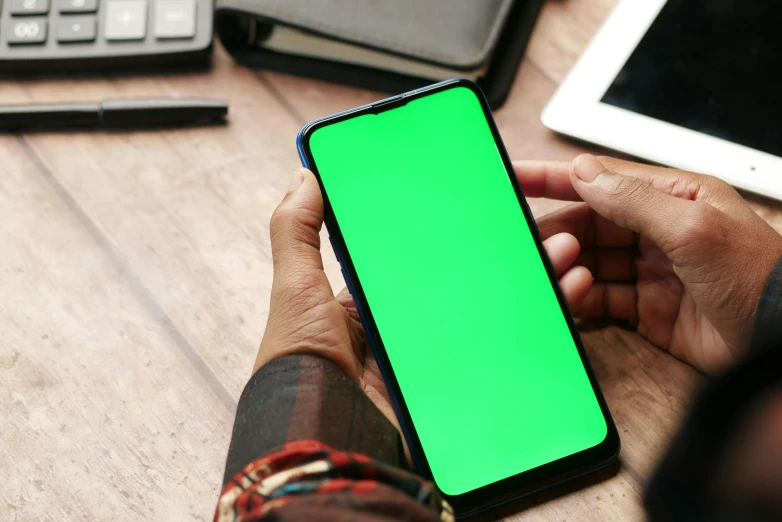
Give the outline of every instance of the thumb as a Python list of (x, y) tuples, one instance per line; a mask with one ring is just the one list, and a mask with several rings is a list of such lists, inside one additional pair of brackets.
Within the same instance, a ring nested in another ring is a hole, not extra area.
[(345, 353), (339, 331), (335, 337), (334, 329), (344, 312), (334, 297), (331, 287), (324, 271), (320, 250), (320, 232), (324, 219), (324, 205), (318, 182), (309, 170), (299, 169), (292, 174), (289, 191), (272, 215), (270, 227), (274, 272), (268, 320), (255, 365), (255, 370), (274, 358), (297, 353), (315, 353), (332, 360), (343, 367), (354, 379), (358, 372), (357, 363), (350, 353)]
[(647, 236), (668, 255), (674, 253), (685, 237), (685, 233), (701, 226), (705, 204), (675, 197), (658, 190), (642, 179), (617, 173), (609, 168), (592, 155), (585, 154), (577, 157), (571, 164), (570, 172), (571, 183), (583, 200), (600, 215), (622, 227)]
[(324, 205), (319, 185), (315, 177), (308, 169), (296, 169), (292, 176), (288, 193), (273, 213), (270, 224), (270, 231), (274, 270), (274, 291), (298, 290), (302, 291), (306, 288), (313, 290), (320, 286), (331, 293), (331, 288), (325, 275), (320, 250), (320, 231), (324, 218)]

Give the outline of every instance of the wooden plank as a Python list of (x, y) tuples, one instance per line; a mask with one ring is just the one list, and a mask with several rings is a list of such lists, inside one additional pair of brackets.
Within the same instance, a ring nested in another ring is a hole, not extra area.
[[(186, 75), (82, 81), (79, 93), (86, 98), (181, 95), (229, 98), (232, 108), (229, 125), (204, 128), (104, 132), (32, 133), (25, 138), (42, 162), (124, 259), (203, 362), (214, 389), (224, 388), (235, 401), (247, 380), (263, 331), (272, 276), (268, 231), (269, 216), (287, 189), (290, 173), (298, 164), (295, 142), (298, 126), (250, 71), (234, 65), (224, 53), (218, 51), (213, 72)], [(23, 83), (24, 94), (33, 101), (66, 98), (73, 87), (65, 80)]]
[[(64, 315), (57, 324), (73, 321), (69, 337), (57, 342), (57, 354), (75, 354), (67, 386), (54, 390), (60, 402), (26, 402), (54, 419), (34, 442), (21, 444), (22, 412), (10, 412), (3, 466), (11, 480), (6, 499), (20, 521), (45, 515), (44, 506), (55, 502), (69, 520), (84, 513), (88, 519), (210, 519), (220, 483), (235, 402), (251, 370), (267, 313), (272, 271), (267, 232), (270, 214), (287, 187), (289, 173), (297, 164), (294, 140), (297, 126), (251, 73), (232, 64), (224, 54), (218, 54), (215, 71), (205, 74), (142, 78), (26, 81), (0, 84), (0, 97), (10, 102), (101, 99), (111, 97), (183, 95), (229, 97), (235, 110), (230, 126), (156, 131), (41, 132), (24, 135), (20, 144), (68, 204), (75, 233), (86, 230), (93, 243), (85, 252), (109, 252), (119, 294), (126, 300), (142, 302), (135, 308), (96, 298), (96, 288), (109, 283), (90, 259), (49, 250), (38, 255), (56, 268), (61, 262), (89, 268), (81, 284), (74, 283), (62, 301), (84, 319), (84, 325)], [(12, 216), (3, 226), (17, 225), (7, 246), (18, 248), (20, 236), (37, 245), (32, 225)], [(121, 367), (132, 377), (113, 394), (103, 372), (118, 373)], [(12, 347), (39, 342), (36, 326), (20, 332)], [(92, 356), (103, 344), (124, 355), (115, 361)], [(58, 315), (39, 300), (32, 300), (43, 323)], [(24, 390), (30, 375), (21, 375), (19, 382), (0, 387), (3, 391)], [(30, 196), (26, 211), (43, 220), (35, 204), (44, 198)], [(21, 350), (16, 347), (2, 359), (15, 364)], [(32, 495), (33, 481), (40, 476), (44, 489)], [(24, 454), (41, 455), (34, 470)], [(71, 463), (59, 463), (58, 450), (66, 450)], [(59, 426), (73, 426), (76, 432), (59, 434)], [(29, 290), (19, 285), (13, 292), (23, 297)], [(69, 396), (75, 398), (72, 409), (61, 404)], [(53, 224), (66, 222), (66, 216), (50, 218)], [(7, 162), (5, 169), (16, 172), (18, 166)], [(52, 451), (40, 451), (38, 444), (50, 447)], [(59, 407), (59, 418), (48, 411)], [(70, 480), (66, 488), (55, 483)]]
[(215, 503), (233, 415), (211, 392), (180, 351), (169, 322), (134, 289), (126, 267), (72, 207), (70, 198), (39, 164), (24, 141), (8, 134), (0, 135), (0, 240), (4, 249), (0, 259), (0, 321), (3, 333), (0, 345), (0, 472), (4, 481), (0, 493), (0, 517), (4, 520), (207, 520)]
[(619, 0), (569, 0), (564, 2), (558, 1), (550, 1), (545, 4), (529, 44), (525, 59), (536, 66), (548, 78), (557, 85), (565, 78), (570, 69), (616, 4)]

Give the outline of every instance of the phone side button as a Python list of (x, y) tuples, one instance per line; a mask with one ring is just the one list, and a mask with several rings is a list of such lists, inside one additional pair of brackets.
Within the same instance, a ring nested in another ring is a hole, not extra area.
[(351, 280), (344, 267), (345, 266), (341, 266), (341, 271), (349, 292), (354, 298), (355, 300), (355, 294)]
[(331, 236), (329, 236), (330, 241), (336, 258), (341, 267), (344, 267), (344, 262), (339, 248), (331, 238)]
[(341, 256), (339, 255), (339, 251), (336, 244), (333, 239), (331, 235), (328, 236), (333, 252), (334, 250), (335, 255), (340, 262), (341, 264)]

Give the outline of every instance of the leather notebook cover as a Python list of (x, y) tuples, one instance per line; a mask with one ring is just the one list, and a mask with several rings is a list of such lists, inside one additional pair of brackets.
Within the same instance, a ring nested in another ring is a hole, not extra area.
[(291, 28), (300, 32), (419, 63), (444, 68), (455, 76), (474, 74), (494, 109), (502, 104), (506, 98), (543, 0), (402, 0), (321, 0), (316, 2), (297, 0), (217, 0), (216, 25), (218, 35), (226, 48), (238, 62), (254, 67), (270, 69), (394, 93), (410, 90), (438, 81), (402, 71), (393, 71), (369, 65), (273, 50), (264, 47), (264, 42), (278, 27)]

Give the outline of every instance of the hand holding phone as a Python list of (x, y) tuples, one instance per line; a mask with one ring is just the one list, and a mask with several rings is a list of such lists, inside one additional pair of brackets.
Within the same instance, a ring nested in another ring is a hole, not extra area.
[(274, 277), (268, 321), (254, 367), (253, 373), (269, 361), (286, 355), (307, 354), (320, 356), (340, 366), (365, 392), (382, 413), (399, 429), (399, 424), (390, 401), (388, 393), (369, 346), (352, 297), (346, 288), (335, 296), (324, 270), (320, 249), (320, 231), (324, 221), (324, 204), (318, 182), (309, 170), (300, 167), (293, 174), (288, 192), (271, 217), (270, 231), (274, 268)]
[[(318, 181), (309, 170), (302, 168), (293, 172), (289, 192), (274, 213), (271, 225), (272, 250), (274, 254), (274, 281), (269, 319), (253, 372), (273, 359), (287, 355), (302, 353), (321, 356), (339, 365), (365, 392), (382, 413), (399, 429), (399, 424), (381, 374), (365, 334), (354, 300), (346, 287), (335, 296), (323, 269), (319, 234), (324, 218), (324, 206)], [(554, 233), (544, 241), (545, 248), (559, 278), (561, 287), (571, 309), (580, 305), (589, 290), (592, 278), (588, 270), (574, 264), (580, 253), (579, 243), (570, 233)], [(427, 311), (420, 303), (419, 293), (413, 286), (405, 289), (410, 298), (405, 307), (409, 314), (426, 320)]]
[[(549, 261), (482, 93), (471, 81), (453, 80), (309, 123), (299, 135), (299, 150), (304, 164), (312, 169), (324, 196), (324, 220), (393, 406), (416, 466), (423, 475), (432, 479), (462, 516), (611, 463), (619, 451), (618, 435), (590, 367), (557, 279), (556, 267)], [(416, 292), (416, 302), (426, 315), (409, 314), (409, 288)], [(464, 452), (469, 451), (472, 466), (463, 466)]]

